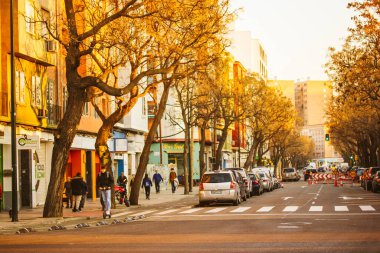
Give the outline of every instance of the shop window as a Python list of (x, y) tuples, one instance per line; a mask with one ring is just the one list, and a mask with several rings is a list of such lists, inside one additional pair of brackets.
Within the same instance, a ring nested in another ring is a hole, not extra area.
[(34, 24), (35, 16), (35, 11), (33, 6), (31, 2), (32, 1), (27, 0), (25, 3), (25, 14), (26, 28), (26, 32), (33, 34), (35, 33), (35, 22)]

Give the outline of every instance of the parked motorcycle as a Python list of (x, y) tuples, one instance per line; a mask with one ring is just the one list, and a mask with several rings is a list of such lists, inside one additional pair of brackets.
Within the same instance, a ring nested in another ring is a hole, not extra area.
[(125, 187), (117, 185), (114, 186), (115, 193), (115, 197), (117, 201), (119, 204), (123, 204), (124, 203), (128, 208), (130, 205), (130, 203), (127, 196), (127, 191)]

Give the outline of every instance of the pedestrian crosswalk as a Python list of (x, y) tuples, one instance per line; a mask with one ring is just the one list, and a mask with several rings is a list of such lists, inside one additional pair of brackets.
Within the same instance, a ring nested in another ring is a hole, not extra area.
[(313, 215), (320, 214), (337, 214), (337, 215), (345, 213), (347, 214), (352, 213), (367, 213), (380, 214), (380, 206), (364, 205), (356, 204), (358, 205), (330, 205), (326, 206), (314, 205), (307, 206), (303, 205), (298, 206), (294, 205), (284, 206), (286, 205), (272, 206), (251, 206), (231, 207), (227, 206), (223, 207), (213, 206), (199, 208), (197, 207), (186, 207), (161, 210), (147, 210), (137, 213), (128, 213), (129, 216), (145, 215), (148, 214), (154, 216), (168, 216), (177, 215), (181, 216), (192, 215), (213, 215), (224, 214), (222, 215), (231, 214), (253, 214), (257, 215), (264, 214), (282, 214), (286, 215), (291, 214), (309, 214)]

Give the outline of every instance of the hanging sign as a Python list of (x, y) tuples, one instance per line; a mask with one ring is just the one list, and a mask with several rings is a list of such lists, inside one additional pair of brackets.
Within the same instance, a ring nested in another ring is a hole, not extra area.
[(17, 149), (40, 149), (40, 140), (38, 135), (32, 135), (34, 136), (28, 135), (18, 135), (20, 136), (16, 136)]

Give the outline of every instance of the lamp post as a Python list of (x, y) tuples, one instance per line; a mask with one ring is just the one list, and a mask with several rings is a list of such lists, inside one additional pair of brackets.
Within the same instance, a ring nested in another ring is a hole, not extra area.
[(16, 144), (16, 115), (15, 92), (15, 80), (14, 47), (14, 25), (13, 21), (14, 17), (13, 12), (13, 0), (10, 0), (10, 39), (11, 57), (10, 61), (11, 65), (11, 146), (12, 180), (12, 222), (18, 222), (18, 207), (17, 184), (17, 161), (16, 157), (17, 153)]

